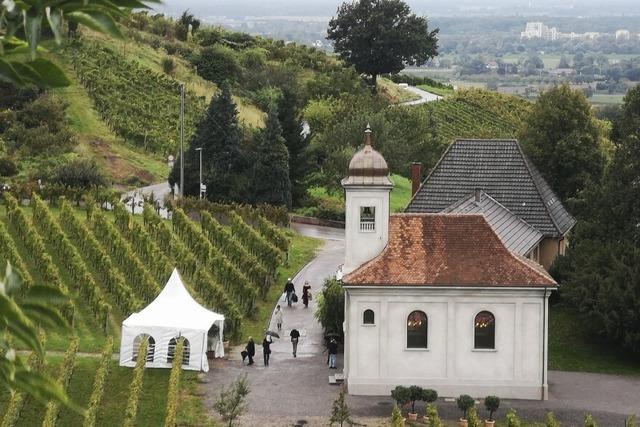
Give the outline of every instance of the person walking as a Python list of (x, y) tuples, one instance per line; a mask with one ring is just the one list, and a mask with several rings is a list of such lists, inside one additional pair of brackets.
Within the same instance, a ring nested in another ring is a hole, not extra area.
[(248, 365), (252, 365), (254, 363), (253, 358), (255, 355), (255, 344), (252, 338), (253, 337), (249, 337), (247, 345), (245, 349), (245, 352), (246, 350), (249, 361)]
[(303, 288), (302, 300), (305, 308), (308, 308), (309, 301), (310, 301), (312, 297), (311, 294), (311, 287), (308, 281), (305, 281)]
[(337, 341), (333, 338), (332, 337), (328, 344), (329, 362), (329, 368), (332, 369), (337, 369), (337, 361), (338, 345)]
[(264, 364), (265, 366), (269, 366), (270, 353), (271, 353), (270, 347), (271, 343), (270, 336), (265, 335), (265, 336), (262, 343), (263, 351)]
[(277, 305), (274, 315), (274, 318), (277, 326), (277, 330), (281, 332), (283, 321), (283, 312), (280, 305)]
[(299, 331), (296, 329), (292, 329), (290, 333), (291, 340), (293, 349), (293, 354), (294, 358), (297, 357), (297, 348), (300, 335)]
[(293, 283), (291, 278), (288, 278), (288, 279), (285, 285), (284, 291), (286, 294), (286, 300), (289, 307), (291, 307), (292, 303), (292, 298), (295, 293), (295, 287)]

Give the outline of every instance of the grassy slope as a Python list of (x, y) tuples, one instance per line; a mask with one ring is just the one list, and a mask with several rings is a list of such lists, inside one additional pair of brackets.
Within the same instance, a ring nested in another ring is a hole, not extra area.
[(633, 375), (640, 375), (640, 359), (622, 351), (617, 347), (597, 340), (589, 333), (584, 324), (578, 317), (576, 312), (569, 307), (559, 304), (550, 308), (549, 317), (549, 369), (570, 371), (593, 372), (610, 374)]
[(421, 85), (418, 85), (417, 87), (431, 93), (442, 96), (448, 96), (453, 94), (454, 93), (454, 89), (443, 88), (432, 86), (425, 84)]
[(395, 104), (405, 102), (416, 100), (420, 98), (419, 96), (398, 86), (397, 84), (390, 80), (385, 78), (379, 78), (377, 82), (379, 92), (391, 102)]

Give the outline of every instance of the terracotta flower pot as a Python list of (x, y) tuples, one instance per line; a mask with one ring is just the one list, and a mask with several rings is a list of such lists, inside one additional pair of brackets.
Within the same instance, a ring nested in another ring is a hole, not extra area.
[(466, 419), (460, 418), (458, 424), (459, 427), (468, 427), (468, 421)]
[(484, 422), (484, 426), (487, 427), (494, 427), (495, 425), (495, 420), (485, 420)]
[(418, 414), (416, 413), (408, 413), (408, 420), (411, 421), (417, 421)]

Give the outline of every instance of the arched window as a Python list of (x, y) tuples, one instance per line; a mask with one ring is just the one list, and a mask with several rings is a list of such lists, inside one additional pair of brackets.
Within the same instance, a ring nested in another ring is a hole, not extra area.
[(474, 325), (474, 349), (495, 349), (495, 317), (490, 311), (481, 311), (475, 316)]
[(371, 324), (371, 325), (375, 324), (375, 316), (374, 311), (370, 309), (366, 309), (363, 314), (363, 324)]
[(428, 319), (426, 314), (421, 311), (412, 311), (407, 318), (407, 348), (427, 348), (428, 340)]
[(147, 334), (140, 334), (134, 338), (133, 344), (133, 348), (132, 361), (135, 362), (137, 361), (137, 357), (140, 346), (146, 339), (148, 343), (147, 350), (146, 362), (154, 362), (155, 346), (155, 341), (153, 337)]
[[(173, 363), (174, 358), (177, 344), (177, 338), (172, 338), (169, 342), (167, 356), (167, 363)], [(188, 365), (190, 358), (190, 343), (186, 338), (182, 337), (184, 343), (183, 348), (182, 365)]]

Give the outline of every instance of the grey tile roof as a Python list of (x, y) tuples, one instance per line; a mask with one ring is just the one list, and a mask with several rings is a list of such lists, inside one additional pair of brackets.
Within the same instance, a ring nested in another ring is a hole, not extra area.
[(405, 211), (411, 213), (433, 213), (440, 212), (455, 202), (469, 195), (477, 189), (481, 189), (510, 211), (546, 236), (565, 235), (575, 223), (575, 219), (568, 213), (556, 195), (522, 151), (516, 140), (476, 140), (462, 139), (452, 143), (410, 202)]
[(512, 213), (505, 207), (484, 192), (480, 192), (480, 201), (475, 200), (477, 195), (473, 194), (456, 202), (445, 209), (441, 212), (448, 213), (479, 213), (483, 214), (488, 223), (501, 240), (507, 249), (516, 254), (526, 256), (543, 238), (543, 234)]

